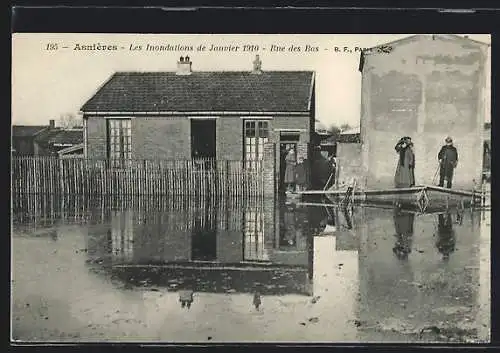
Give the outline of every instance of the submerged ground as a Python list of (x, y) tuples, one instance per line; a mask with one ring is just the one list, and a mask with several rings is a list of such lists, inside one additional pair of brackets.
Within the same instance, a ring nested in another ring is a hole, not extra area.
[[(119, 341), (218, 342), (237, 341), (408, 342), (488, 342), (490, 328), (490, 211), (454, 211), (438, 214), (416, 214), (366, 208), (345, 211), (327, 207), (279, 205), (261, 201), (219, 204), (170, 202), (119, 203), (47, 200), (23, 200), (16, 203), (12, 243), (12, 339), (20, 341)], [(181, 307), (179, 299), (186, 291), (194, 293), (191, 307)], [(259, 296), (262, 305), (256, 310), (254, 296)]]

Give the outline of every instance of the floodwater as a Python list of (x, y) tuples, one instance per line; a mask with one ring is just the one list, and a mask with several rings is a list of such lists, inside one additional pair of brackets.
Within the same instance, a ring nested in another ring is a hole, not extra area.
[(303, 206), (258, 199), (209, 201), (173, 199), (96, 200), (35, 198), (14, 201), (12, 245), (12, 338), (17, 341), (156, 342), (440, 342), (448, 343), (490, 342), (490, 211), (453, 210), (439, 214), (417, 214), (389, 209), (361, 207), (346, 210), (325, 206)]

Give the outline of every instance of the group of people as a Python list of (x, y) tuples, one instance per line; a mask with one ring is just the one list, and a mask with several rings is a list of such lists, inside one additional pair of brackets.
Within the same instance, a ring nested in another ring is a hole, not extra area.
[(285, 164), (285, 169), (284, 182), (286, 191), (300, 191), (305, 189), (309, 183), (309, 171), (308, 160), (300, 156), (296, 159), (296, 153), (294, 148), (288, 148), (285, 152), (285, 156), (284, 160)]
[[(414, 146), (411, 137), (406, 136), (400, 139), (396, 145), (395, 149), (399, 156), (394, 182), (396, 188), (415, 187), (415, 157)], [(454, 170), (458, 163), (458, 153), (451, 137), (446, 137), (444, 146), (439, 151), (437, 156), (439, 163), (439, 186), (443, 188), (446, 180), (446, 187), (451, 189)]]
[[(300, 191), (305, 189), (312, 182), (310, 172), (311, 166), (309, 161), (301, 156), (297, 156), (295, 148), (289, 147), (282, 152), (282, 162), (284, 165), (284, 170), (283, 181), (284, 191)], [(399, 157), (395, 174), (394, 183), (396, 188), (405, 188), (415, 186), (415, 156), (414, 145), (410, 136), (405, 136), (400, 139), (395, 146), (395, 150)], [(437, 157), (439, 164), (439, 187), (451, 188), (455, 169), (458, 163), (458, 152), (451, 137), (446, 137), (445, 143), (439, 151)], [(322, 180), (325, 188), (327, 188), (335, 183), (334, 177), (336, 168), (336, 159), (331, 152), (325, 162), (328, 164), (328, 173), (324, 173), (317, 168), (319, 164), (314, 166), (317, 173), (328, 175), (328, 180)]]
[[(327, 158), (323, 157), (320, 153), (313, 153), (311, 161), (299, 155), (298, 157), (294, 147), (290, 147), (284, 150), (282, 157), (282, 162), (284, 166), (283, 184), (284, 190), (289, 192), (306, 190), (309, 186), (316, 188), (327, 188), (333, 185), (335, 181), (336, 160), (333, 153), (329, 153)], [(314, 168), (314, 176), (309, 172)]]

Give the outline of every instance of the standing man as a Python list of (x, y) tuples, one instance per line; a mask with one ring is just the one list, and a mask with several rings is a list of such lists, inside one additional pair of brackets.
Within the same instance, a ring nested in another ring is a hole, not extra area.
[(457, 165), (458, 161), (458, 154), (457, 149), (453, 146), (453, 142), (452, 138), (448, 136), (445, 140), (445, 144), (440, 150), (438, 154), (438, 158), (440, 165), (440, 177), (439, 186), (442, 187), (444, 186), (444, 180), (447, 179), (447, 188), (451, 188), (452, 186), (453, 172)]

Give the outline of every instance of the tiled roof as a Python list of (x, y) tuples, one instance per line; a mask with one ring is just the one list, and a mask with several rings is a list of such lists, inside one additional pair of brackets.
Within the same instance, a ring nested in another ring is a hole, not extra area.
[(35, 140), (37, 143), (45, 145), (49, 143), (50, 139), (51, 139), (57, 135), (61, 130), (60, 128), (50, 128), (52, 129), (47, 129), (42, 131), (36, 135)]
[(189, 75), (178, 75), (174, 72), (127, 72), (115, 73), (90, 100), (85, 103), (81, 110), (85, 112), (219, 112), (235, 111), (242, 112), (309, 112), (314, 73), (309, 71), (272, 71), (254, 75), (250, 72), (194, 72)]
[(23, 125), (13, 125), (12, 128), (12, 136), (15, 137), (24, 137), (33, 136), (37, 133), (47, 128), (48, 126)]
[(49, 139), (49, 143), (58, 144), (68, 144), (75, 145), (83, 142), (83, 130), (79, 130), (73, 129), (75, 130), (62, 130), (60, 131)]

